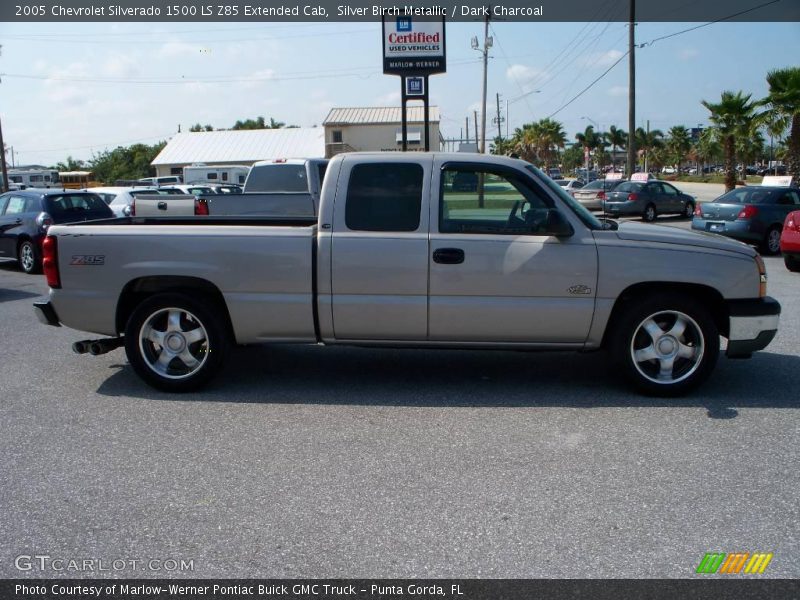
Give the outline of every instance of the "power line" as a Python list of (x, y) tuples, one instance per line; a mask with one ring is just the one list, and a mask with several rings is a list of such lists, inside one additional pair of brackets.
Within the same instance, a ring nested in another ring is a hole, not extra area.
[(576, 100), (592, 87), (614, 68), (622, 59), (626, 57), (629, 53), (627, 50), (623, 55), (618, 58), (608, 69), (585, 88), (570, 100), (548, 116), (549, 119), (554, 116), (569, 105)]

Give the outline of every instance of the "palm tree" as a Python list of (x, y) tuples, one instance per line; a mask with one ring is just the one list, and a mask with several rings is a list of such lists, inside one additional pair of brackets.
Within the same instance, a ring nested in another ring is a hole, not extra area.
[(615, 161), (617, 148), (624, 149), (626, 148), (628, 136), (625, 131), (612, 125), (609, 129), (609, 131), (604, 133), (605, 140), (612, 146), (612, 166), (616, 167)]
[(790, 131), (787, 142), (788, 152), (787, 160), (788, 164), (788, 174), (792, 176), (795, 182), (800, 181), (800, 66), (771, 71), (767, 74), (767, 81), (769, 88), (769, 95), (761, 102), (769, 108), (769, 112), (775, 121), (784, 118), (790, 120)]
[(700, 102), (711, 112), (710, 120), (713, 124), (722, 143), (725, 160), (725, 181), (726, 191), (734, 190), (736, 182), (735, 163), (736, 136), (746, 136), (751, 128), (754, 117), (755, 103), (750, 101), (751, 94), (744, 95), (743, 92), (722, 91), (720, 103), (712, 103), (705, 100)]
[(512, 141), (513, 150), (524, 160), (547, 167), (552, 165), (559, 149), (564, 147), (566, 143), (566, 137), (561, 122), (546, 118), (537, 122), (525, 124), (520, 128), (516, 129)]
[[(602, 143), (602, 138), (599, 134), (595, 132), (593, 126), (589, 124), (583, 133), (577, 133), (574, 138), (580, 143), (584, 150), (588, 149), (590, 153), (600, 147)], [(587, 172), (586, 176), (589, 176)]]
[(717, 139), (716, 130), (712, 128), (707, 128), (702, 131), (694, 149), (698, 162), (704, 165), (709, 162), (714, 163), (722, 156), (722, 149), (720, 144)]
[(663, 133), (657, 129), (646, 131), (640, 127), (636, 129), (634, 138), (637, 150), (643, 155), (644, 171), (647, 172), (648, 168), (648, 155), (657, 149), (663, 147)]
[(688, 153), (692, 146), (690, 132), (683, 126), (674, 126), (668, 131), (669, 138), (666, 144), (670, 160), (674, 161), (677, 169), (677, 173), (680, 173), (681, 166)]

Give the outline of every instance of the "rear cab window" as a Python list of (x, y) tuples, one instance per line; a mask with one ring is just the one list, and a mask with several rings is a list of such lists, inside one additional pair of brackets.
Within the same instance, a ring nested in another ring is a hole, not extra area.
[(252, 168), (246, 185), (249, 192), (275, 193), (308, 193), (309, 190), (305, 164), (294, 164), (278, 163), (270, 165), (260, 165)]
[(350, 174), (345, 207), (345, 224), (348, 229), (354, 231), (383, 231), (410, 232), (419, 230), (422, 201), (423, 177), (424, 170), (421, 165), (413, 163), (365, 163), (354, 166)]

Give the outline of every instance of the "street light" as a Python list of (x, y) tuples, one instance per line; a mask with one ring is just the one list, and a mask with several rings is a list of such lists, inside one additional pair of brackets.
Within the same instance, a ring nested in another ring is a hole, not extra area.
[(506, 107), (507, 109), (506, 113), (507, 137), (509, 137), (509, 127), (510, 123), (509, 112), (509, 106), (513, 103), (523, 99), (529, 96), (529, 95), (541, 93), (542, 90), (536, 89), (537, 90), (532, 90), (514, 98), (506, 100)]

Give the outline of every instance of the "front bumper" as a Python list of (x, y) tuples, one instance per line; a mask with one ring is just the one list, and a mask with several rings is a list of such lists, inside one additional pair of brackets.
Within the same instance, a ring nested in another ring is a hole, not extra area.
[(755, 300), (739, 300), (729, 301), (730, 325), (726, 355), (731, 358), (749, 358), (753, 352), (763, 349), (771, 342), (777, 332), (781, 308), (777, 300), (770, 297), (766, 297)]
[(48, 302), (35, 302), (33, 303), (35, 313), (39, 321), (43, 324), (60, 327), (61, 325), (58, 316), (51, 302), (47, 301)]

